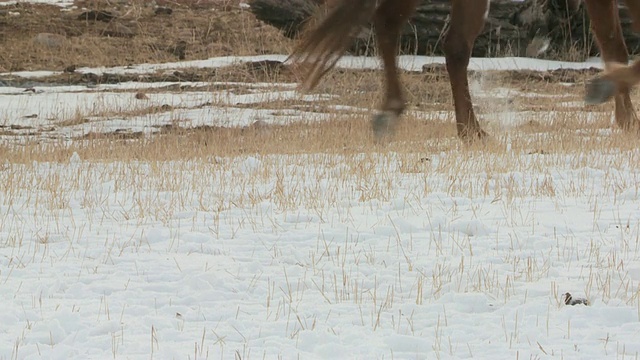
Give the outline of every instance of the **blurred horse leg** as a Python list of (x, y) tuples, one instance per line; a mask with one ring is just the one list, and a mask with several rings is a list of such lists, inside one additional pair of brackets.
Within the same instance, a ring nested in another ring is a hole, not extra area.
[[(338, 0), (320, 24), (300, 43), (289, 57), (292, 61), (311, 65), (301, 85), (302, 90), (312, 90), (324, 75), (331, 69), (356, 37), (362, 27), (373, 17), (378, 48), (384, 66), (385, 86), (385, 94), (378, 113), (372, 119), (374, 134), (379, 137), (393, 132), (399, 117), (405, 109), (405, 103), (398, 72), (396, 52), (401, 29), (404, 24), (414, 13), (418, 0)], [(449, 75), (455, 110), (457, 133), (461, 139), (470, 140), (481, 138), (487, 135), (481, 128), (476, 118), (470, 96), (467, 71), (473, 45), (475, 40), (482, 30), (489, 8), (489, 0), (452, 0), (451, 21), (444, 45), (447, 70)]]
[(473, 45), (477, 37), (482, 30), (489, 8), (489, 0), (452, 0), (452, 4), (450, 26), (446, 36), (444, 46), (447, 70), (449, 74), (455, 110), (457, 133), (460, 139), (471, 140), (485, 137), (488, 134), (481, 129), (474, 112), (469, 89), (467, 71)]
[[(638, 126), (638, 119), (633, 107), (629, 94), (630, 88), (640, 81), (640, 62), (628, 66), (628, 52), (625, 44), (618, 14), (617, 0), (585, 0), (587, 11), (591, 20), (591, 25), (601, 52), (602, 57), (605, 64), (605, 70), (603, 74), (590, 81), (587, 85), (585, 99), (586, 104), (600, 104), (614, 97), (615, 105), (615, 119), (618, 127), (627, 130)], [(635, 25), (639, 27), (640, 9), (640, 0), (626, 0)]]
[(396, 55), (401, 28), (408, 19), (412, 16), (417, 4), (417, 0), (406, 0), (402, 1), (394, 0), (386, 0), (380, 4), (374, 16), (375, 33), (377, 38), (377, 47), (384, 66), (385, 86), (385, 95), (379, 112), (375, 114), (372, 120), (372, 127), (375, 135), (378, 137), (393, 133), (398, 119), (405, 109), (405, 101), (399, 78)]

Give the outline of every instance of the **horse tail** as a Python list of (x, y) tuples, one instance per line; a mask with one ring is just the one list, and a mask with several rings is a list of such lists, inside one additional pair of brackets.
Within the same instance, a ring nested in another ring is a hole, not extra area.
[(299, 63), (310, 65), (305, 78), (301, 84), (301, 88), (306, 91), (314, 88), (320, 80), (337, 62), (358, 35), (363, 27), (371, 20), (377, 8), (378, 0), (338, 0), (337, 4), (333, 6), (327, 15), (315, 29), (305, 36), (287, 59)]

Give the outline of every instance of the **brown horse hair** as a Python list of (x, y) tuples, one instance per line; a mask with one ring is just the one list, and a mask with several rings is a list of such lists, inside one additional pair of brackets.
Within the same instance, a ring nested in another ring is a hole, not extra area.
[(311, 65), (308, 75), (301, 83), (301, 90), (306, 91), (312, 90), (326, 73), (334, 67), (340, 58), (355, 39), (361, 30), (372, 18), (376, 10), (378, 2), (377, 0), (343, 0), (334, 5), (320, 25), (312, 32), (302, 39), (287, 59), (303, 64)]

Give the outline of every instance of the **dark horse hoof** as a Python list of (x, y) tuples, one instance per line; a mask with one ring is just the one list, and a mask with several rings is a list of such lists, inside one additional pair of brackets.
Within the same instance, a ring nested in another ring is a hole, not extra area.
[(372, 126), (374, 134), (377, 139), (380, 139), (386, 136), (390, 136), (394, 134), (395, 129), (394, 127), (397, 116), (396, 114), (388, 111), (384, 111), (378, 113), (373, 116), (372, 121)]
[(596, 78), (586, 83), (586, 93), (584, 98), (586, 105), (593, 105), (600, 104), (605, 102), (615, 95), (616, 91), (616, 84), (612, 81), (607, 79), (601, 78)]

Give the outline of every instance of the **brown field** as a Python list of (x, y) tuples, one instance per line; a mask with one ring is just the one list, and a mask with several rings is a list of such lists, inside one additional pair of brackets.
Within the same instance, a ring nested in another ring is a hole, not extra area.
[[(28, 140), (22, 146), (0, 145), (0, 157), (16, 162), (41, 161), (65, 161), (75, 151), (84, 159), (107, 160), (143, 159), (148, 160), (173, 160), (212, 156), (230, 156), (252, 153), (266, 154), (283, 153), (292, 154), (326, 152), (354, 153), (386, 151), (423, 155), (464, 146), (456, 139), (448, 77), (443, 67), (433, 67), (420, 72), (402, 73), (409, 109), (397, 134), (389, 143), (377, 144), (371, 136), (368, 121), (371, 112), (382, 95), (382, 79), (379, 71), (332, 71), (314, 92), (335, 95), (332, 99), (315, 102), (286, 99), (253, 104), (236, 105), (270, 110), (274, 113), (291, 108), (330, 116), (326, 121), (306, 121), (282, 125), (230, 127), (210, 126), (184, 127), (177, 125), (166, 126), (152, 135), (109, 133), (92, 133), (76, 139), (71, 144), (53, 141)], [(286, 54), (294, 44), (272, 27), (262, 24), (234, 1), (185, 1), (167, 2), (175, 11), (169, 16), (155, 15), (153, 7), (144, 1), (130, 1), (125, 5), (103, 1), (86, 1), (77, 5), (120, 13), (117, 22), (135, 31), (135, 36), (125, 38), (103, 36), (115, 24), (77, 19), (82, 10), (61, 11), (57, 6), (22, 4), (4, 6), (0, 31), (3, 51), (0, 57), (0, 71), (61, 70), (70, 67), (120, 66), (141, 63), (175, 62), (179, 59), (171, 51), (180, 40), (187, 43), (185, 57), (189, 60), (231, 55)], [(527, 71), (470, 73), (471, 82), (489, 95), (474, 99), (483, 125), (494, 136), (485, 142), (471, 145), (468, 150), (505, 151), (509, 140), (509, 149), (537, 153), (585, 151), (591, 148), (611, 147), (627, 148), (635, 146), (635, 135), (622, 133), (612, 125), (612, 103), (594, 107), (583, 107), (581, 100), (585, 80), (594, 75), (598, 70), (541, 72)], [(217, 69), (188, 69), (176, 74), (157, 73), (144, 76), (145, 81), (261, 82), (280, 84), (296, 82), (296, 75), (287, 68), (246, 64)], [(72, 72), (38, 80), (43, 83), (82, 84), (88, 80), (85, 76)], [(62, 46), (48, 47), (33, 40), (41, 31), (64, 35), (66, 40)], [(506, 127), (495, 121), (496, 113), (505, 112), (527, 114), (525, 121)], [(102, 109), (100, 114), (90, 114), (58, 120), (53, 126), (64, 127), (84, 123), (88, 115), (114, 115), (111, 109)], [(18, 127), (8, 119), (0, 129), (2, 135), (19, 136)], [(164, 111), (155, 106), (121, 116), (153, 115)], [(217, 87), (174, 89), (173, 92), (210, 91)], [(113, 79), (98, 78), (97, 81), (136, 81), (138, 75)], [(251, 92), (240, 84), (227, 89), (236, 93)], [(490, 94), (493, 88), (508, 89), (508, 95)], [(30, 136), (44, 133), (45, 129), (32, 129)], [(147, 94), (167, 90), (143, 89)], [(24, 81), (8, 75), (3, 77), (17, 82)], [(609, 129), (614, 130), (609, 136), (599, 135)], [(18, 12), (21, 16), (9, 16), (8, 12)], [(342, 110), (335, 110), (337, 106), (350, 107)], [(445, 113), (444, 117), (433, 115), (437, 112)]]

